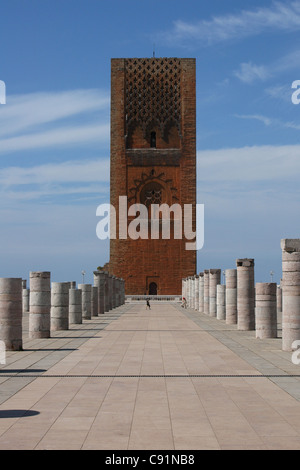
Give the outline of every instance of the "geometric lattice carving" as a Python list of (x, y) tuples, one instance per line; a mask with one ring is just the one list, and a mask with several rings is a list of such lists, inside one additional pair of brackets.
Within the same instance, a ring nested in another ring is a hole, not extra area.
[[(173, 187), (172, 179), (166, 179), (164, 172), (157, 174), (154, 169), (148, 173), (142, 172), (140, 178), (134, 180), (134, 186), (131, 188), (129, 188), (129, 193), (128, 202), (134, 203), (138, 203), (138, 195), (142, 196), (140, 202), (148, 206), (147, 196), (151, 199), (151, 203), (155, 203), (160, 204), (168, 201), (162, 200), (163, 191), (161, 190), (167, 187), (171, 195), (171, 202), (178, 202), (177, 194), (177, 188)], [(148, 195), (147, 193), (148, 189), (150, 191)], [(150, 192), (152, 192), (152, 197), (150, 193)]]
[(162, 202), (163, 193), (163, 189), (161, 185), (155, 181), (148, 183), (142, 190), (140, 196), (140, 202), (146, 206), (148, 209), (152, 204), (156, 204), (160, 205), (163, 201)]
[(163, 136), (168, 126), (169, 125), (176, 125), (180, 136), (181, 110), (180, 89), (181, 67), (179, 58), (163, 58), (141, 59), (125, 59), (125, 99), (126, 133), (128, 136), (128, 131), (137, 124), (141, 126), (145, 137), (155, 125), (159, 127)]

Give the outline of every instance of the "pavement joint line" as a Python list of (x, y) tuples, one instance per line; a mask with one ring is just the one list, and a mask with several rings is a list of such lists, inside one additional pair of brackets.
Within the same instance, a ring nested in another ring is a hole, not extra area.
[(78, 378), (287, 378), (300, 377), (300, 375), (290, 374), (240, 374), (242, 375), (236, 374), (119, 374), (99, 374), (53, 374), (22, 374), (18, 373), (14, 374), (4, 374), (0, 373), (0, 377), (19, 378), (27, 378), (31, 377), (36, 378)]
[[(296, 373), (291, 375), (289, 369), (290, 364), (286, 362), (291, 359), (284, 353), (286, 357), (283, 363), (278, 362), (278, 354), (283, 355), (279, 345), (282, 340), (281, 333), (282, 330), (281, 325), (280, 314), (277, 327), (278, 329), (278, 337), (269, 341), (273, 341), (274, 347), (272, 347), (273, 359), (269, 357), (270, 349), (266, 350), (266, 343), (258, 343), (254, 330), (248, 331), (238, 331), (235, 324), (235, 328), (221, 321), (221, 329), (219, 325), (220, 320), (215, 317), (202, 313), (190, 308), (184, 309), (177, 305), (174, 307), (182, 313), (204, 331), (213, 337), (218, 341), (253, 367), (260, 373), (289, 394), (298, 401), (300, 401), (299, 386), (299, 382), (300, 376)], [(273, 370), (277, 374), (271, 374), (271, 370)], [(293, 386), (289, 380), (289, 379), (293, 380)], [(270, 344), (267, 348), (271, 348)]]
[[(124, 328), (126, 329), (116, 329), (104, 330), (107, 332), (117, 332), (115, 331), (122, 332), (133, 331), (138, 332), (142, 331), (143, 332), (147, 331), (148, 332), (185, 332), (200, 333), (202, 334), (207, 332), (224, 331), (222, 330), (196, 330), (191, 328), (189, 329), (162, 329), (130, 329)], [(225, 330), (228, 331), (236, 331), (234, 330)]]

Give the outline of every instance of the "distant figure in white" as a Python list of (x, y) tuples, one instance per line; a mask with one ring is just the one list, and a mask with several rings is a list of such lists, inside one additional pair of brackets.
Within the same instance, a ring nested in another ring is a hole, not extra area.
[(0, 104), (6, 104), (6, 86), (4, 81), (0, 80)]

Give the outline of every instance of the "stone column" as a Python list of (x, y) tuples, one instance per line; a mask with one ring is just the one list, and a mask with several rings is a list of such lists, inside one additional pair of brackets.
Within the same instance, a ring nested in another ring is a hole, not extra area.
[(199, 276), (197, 275), (196, 274), (194, 278), (195, 290), (195, 296), (194, 309), (197, 311), (199, 311)]
[(122, 304), (122, 294), (123, 282), (122, 278), (119, 278), (119, 306), (123, 305)]
[(209, 270), (204, 270), (204, 313), (208, 315), (209, 315)]
[(188, 294), (187, 303), (187, 307), (190, 307), (191, 305), (191, 278), (189, 275), (188, 280)]
[(96, 286), (92, 286), (91, 289), (91, 316), (98, 316), (98, 287)]
[(191, 308), (194, 309), (195, 305), (195, 277), (194, 275), (191, 279)]
[(117, 281), (116, 286), (116, 299), (117, 305), (115, 306), (119, 307), (121, 304), (121, 279), (117, 277), (116, 280)]
[(70, 284), (70, 289), (76, 289), (76, 281), (71, 281)]
[(82, 324), (82, 293), (81, 289), (76, 289), (73, 288), (69, 289), (69, 323), (72, 324)]
[(91, 299), (92, 285), (90, 284), (80, 284), (79, 283), (78, 288), (82, 290), (82, 318), (86, 320), (90, 320), (91, 318)]
[(114, 307), (114, 275), (110, 275), (110, 309), (112, 310)]
[(108, 312), (109, 312), (110, 308), (110, 288), (109, 273), (106, 271), (104, 271), (105, 279), (105, 311)]
[(300, 239), (281, 239), (282, 259), (282, 349), (285, 351), (290, 351), (299, 347), (294, 342), (300, 340)]
[(51, 295), (50, 272), (30, 272), (30, 284), (29, 329), (29, 338), (50, 338), (50, 332), (51, 328), (50, 323)]
[(69, 282), (52, 282), (51, 287), (51, 308), (50, 312), (51, 320), (51, 330), (54, 331), (64, 330), (68, 330), (69, 326)]
[(119, 303), (119, 278), (115, 276), (115, 308), (117, 308)]
[(117, 306), (118, 308), (121, 304), (121, 279), (119, 278), (117, 278)]
[(182, 298), (186, 298), (186, 279), (182, 279)]
[(186, 302), (188, 302), (188, 278), (186, 278), (185, 281), (185, 294)]
[(23, 314), (28, 313), (29, 313), (30, 295), (30, 289), (22, 289), (22, 300), (23, 310)]
[(277, 313), (281, 313), (282, 311), (282, 289), (280, 285), (278, 285), (276, 291), (277, 308)]
[(188, 277), (187, 280), (187, 307), (190, 307), (190, 288), (191, 284), (190, 281), (190, 277)]
[(112, 308), (114, 309), (116, 306), (116, 276), (113, 275), (112, 278)]
[(119, 304), (119, 278), (117, 277), (115, 277), (115, 308), (117, 308)]
[(29, 305), (30, 289), (27, 289), (27, 284), (26, 280), (22, 280), (22, 308), (23, 314), (28, 313), (29, 311)]
[(126, 299), (125, 284), (125, 280), (123, 279), (121, 279), (122, 285), (122, 298), (121, 296), (122, 300), (122, 305), (125, 304)]
[(109, 298), (110, 310), (114, 309), (113, 308), (113, 275), (111, 274), (109, 274), (109, 288), (110, 294)]
[(221, 320), (225, 320), (226, 318), (225, 300), (226, 292), (226, 286), (222, 284), (218, 284), (217, 287), (217, 319)]
[(191, 275), (189, 278), (189, 308), (192, 308), (193, 298), (193, 278)]
[(105, 272), (101, 271), (94, 271), (94, 285), (98, 287), (98, 315), (106, 313), (105, 312), (105, 306), (106, 296), (105, 287), (106, 277)]
[(205, 273), (201, 272), (199, 274), (199, 311), (200, 313), (204, 313), (204, 274)]
[(221, 280), (221, 269), (210, 269), (209, 272), (209, 315), (215, 317), (216, 317), (217, 312), (216, 299), (217, 289), (217, 285), (220, 284)]
[(120, 278), (118, 278), (118, 282), (119, 298), (119, 306), (122, 305), (122, 279)]
[(19, 351), (23, 349), (22, 334), (22, 278), (0, 278), (0, 340), (5, 344), (5, 350), (14, 351)]
[(226, 269), (225, 272), (226, 291), (225, 298), (226, 320), (226, 324), (237, 324), (237, 269)]
[(243, 331), (255, 330), (255, 298), (254, 275), (254, 259), (237, 259), (236, 263), (237, 267), (237, 326), (238, 330), (245, 330)]
[(276, 283), (256, 283), (256, 306), (255, 311), (256, 333), (256, 338), (262, 339), (267, 338), (277, 338), (277, 319), (276, 296), (276, 292), (277, 288)]

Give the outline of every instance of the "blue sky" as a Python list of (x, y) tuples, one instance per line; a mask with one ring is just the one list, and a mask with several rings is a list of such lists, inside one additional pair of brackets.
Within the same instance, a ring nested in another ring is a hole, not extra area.
[(234, 268), (236, 258), (255, 257), (257, 282), (269, 282), (270, 270), (274, 271), (274, 281), (279, 282), (281, 275), (280, 238), (299, 238), (300, 106), (292, 103), (292, 81), (300, 79), (300, 1), (197, 0), (138, 0), (26, 0), (0, 0), (1, 15), (0, 42), (1, 46), (0, 79), (6, 83), (6, 105), (0, 105), (0, 160), (1, 222), (0, 277), (28, 277), (30, 270), (50, 270), (55, 281), (81, 280), (81, 270), (87, 271), (85, 282), (92, 282), (92, 271), (109, 260), (109, 243), (96, 237), (96, 206), (109, 200), (110, 60), (116, 57), (151, 57), (154, 49), (156, 57), (195, 57), (197, 66), (197, 162), (198, 202), (205, 205), (205, 241), (203, 249), (198, 252), (198, 271), (211, 268)]

